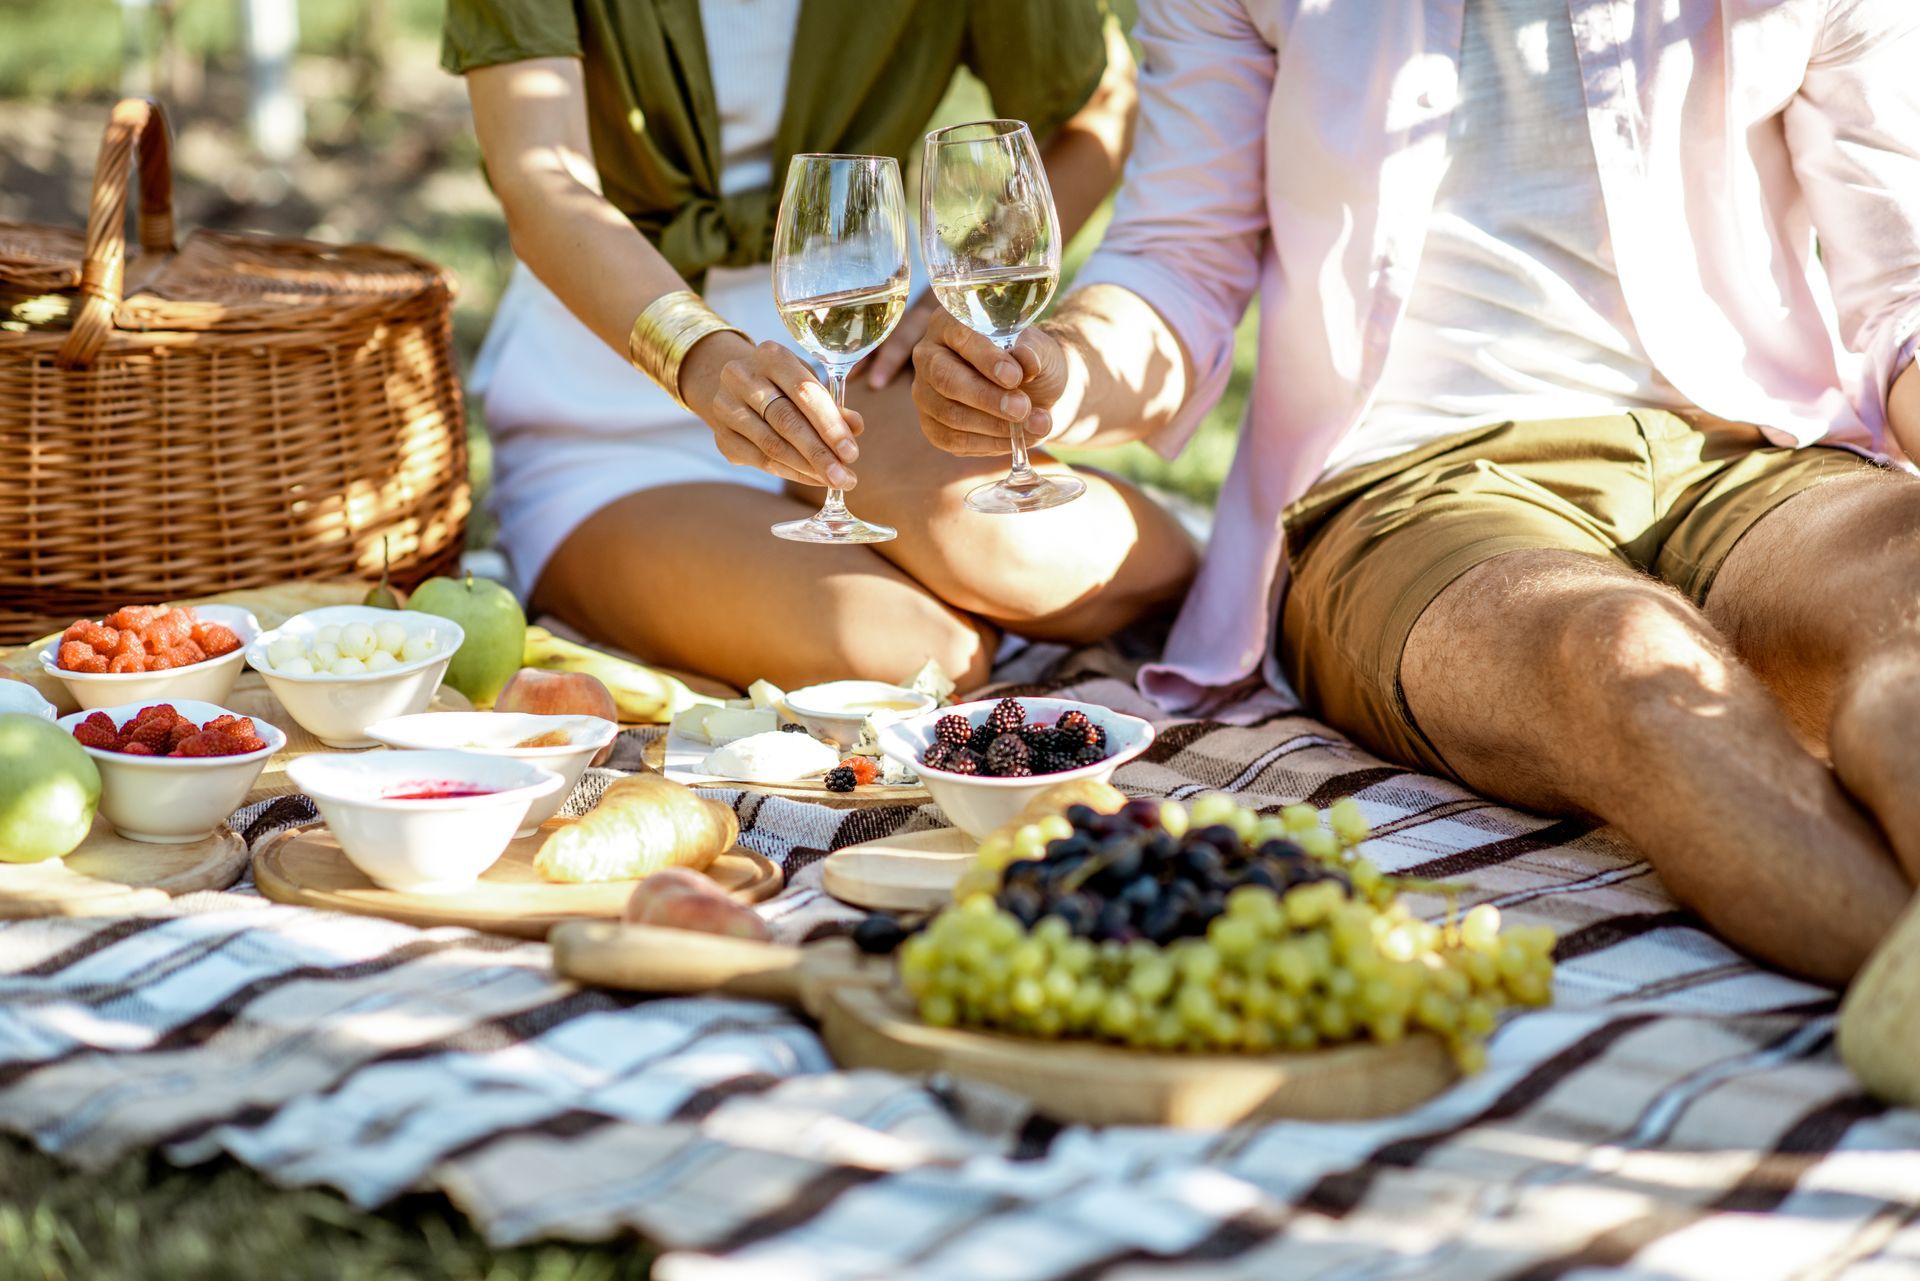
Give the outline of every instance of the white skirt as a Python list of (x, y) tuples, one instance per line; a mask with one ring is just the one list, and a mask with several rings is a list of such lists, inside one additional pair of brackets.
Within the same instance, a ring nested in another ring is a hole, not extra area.
[[(777, 493), (783, 481), (765, 472), (733, 464), (720, 455), (710, 430), (593, 334), (525, 266), (517, 264), (475, 365), (469, 387), (481, 401), (493, 449), (491, 506), (499, 522), (499, 541), (523, 598), (530, 593), (546, 564), (573, 530), (601, 508), (631, 493), (668, 485), (719, 481)], [(709, 270), (705, 296), (718, 313), (758, 342), (787, 336), (773, 303), (769, 267)]]

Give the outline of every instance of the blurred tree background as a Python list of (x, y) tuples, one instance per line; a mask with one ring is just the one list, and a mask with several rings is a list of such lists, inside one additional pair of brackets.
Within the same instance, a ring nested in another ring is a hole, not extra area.
[[(0, 217), (83, 227), (92, 167), (107, 109), (122, 90), (153, 93), (167, 105), (175, 128), (176, 198), (181, 229), (206, 227), (380, 243), (419, 253), (448, 267), (459, 280), (454, 332), (464, 368), (477, 348), (512, 265), (503, 220), (484, 182), (461, 83), (438, 68), (438, 36), (443, 0), (0, 0)], [(1138, 446), (1079, 456), (1203, 505), (1211, 505), (1230, 459), (1250, 380), (1254, 321), (1242, 325), (1233, 383), (1191, 446), (1171, 463)], [(260, 147), (249, 127), (248, 22), (272, 44), (274, 17), (298, 14), (286, 40), (285, 87), (304, 135)], [(977, 118), (988, 106), (981, 88), (962, 73), (937, 115), (936, 123)], [(483, 489), (491, 464), (477, 406), (471, 406), (476, 479)], [(1085, 259), (1105, 222), (1104, 211), (1068, 251), (1068, 272)], [(486, 542), (491, 524), (477, 520), (474, 541)]]

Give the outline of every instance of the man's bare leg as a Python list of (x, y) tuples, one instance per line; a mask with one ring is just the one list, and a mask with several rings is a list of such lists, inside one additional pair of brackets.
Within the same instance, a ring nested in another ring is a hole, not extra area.
[(1602, 558), (1552, 551), (1521, 551), (1487, 561), (1453, 583), (1420, 618), (1402, 655), (1401, 680), (1415, 720), (1452, 767), (1475, 789), (1532, 810), (1587, 812), (1615, 825), (1639, 847), (1675, 895), (1735, 945), (1783, 968), (1829, 983), (1846, 982), (1896, 920), (1911, 891), (1877, 828), (1822, 764), (1798, 744), (1781, 708), (1697, 609), (1661, 585)]
[(1823, 484), (1785, 503), (1753, 528), (1734, 548), (1710, 589), (1706, 612), (1743, 660), (1766, 682), (1812, 742), (1824, 745), (1843, 786), (1874, 814), (1910, 878), (1920, 883), (1920, 480), (1896, 474), (1870, 474)]

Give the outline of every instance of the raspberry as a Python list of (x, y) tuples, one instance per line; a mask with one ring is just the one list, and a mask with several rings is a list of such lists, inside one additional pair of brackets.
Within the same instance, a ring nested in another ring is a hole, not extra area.
[(107, 669), (109, 673), (117, 674), (140, 673), (145, 671), (144, 656), (127, 653), (113, 657), (109, 662)]
[(168, 749), (170, 753), (177, 750), (184, 741), (201, 731), (191, 721), (184, 719), (172, 725), (168, 738)]
[(147, 745), (156, 755), (167, 755), (172, 749), (172, 723), (156, 717), (138, 722), (126, 734), (127, 742)]
[(140, 629), (157, 619), (164, 611), (160, 606), (128, 606), (116, 611), (104, 620), (106, 626), (117, 629)]
[(83, 619), (75, 622), (63, 634), (62, 641), (76, 641), (102, 652), (110, 650), (117, 635), (115, 631), (96, 621)]
[(988, 715), (987, 724), (997, 735), (1016, 733), (1025, 720), (1025, 710), (1016, 699), (1009, 697), (999, 701)]
[(122, 749), (122, 740), (116, 731), (109, 728), (104, 729), (91, 719), (74, 726), (72, 733), (75, 740), (84, 746), (106, 751), (118, 751)]
[(122, 754), (141, 756), (152, 756), (159, 755), (154, 749), (141, 742), (129, 741), (118, 749)]
[(144, 661), (146, 671), (152, 672), (169, 670), (175, 665), (166, 653), (149, 653)]
[(110, 648), (101, 652), (105, 653), (111, 658), (130, 656), (143, 659), (147, 651), (148, 647), (139, 633), (131, 630), (124, 630), (115, 634), (115, 640)]
[(169, 726), (182, 718), (173, 704), (162, 704), (145, 706), (139, 710), (132, 719), (132, 724), (142, 723), (157, 717), (163, 717)]
[(152, 640), (159, 642), (154, 648), (165, 649), (193, 637), (196, 629), (196, 617), (191, 609), (167, 609), (155, 618), (145, 630)]
[(965, 717), (955, 713), (941, 717), (936, 723), (935, 730), (937, 741), (947, 744), (951, 747), (965, 746), (974, 731)]
[(268, 746), (267, 742), (256, 734), (250, 737), (246, 736), (235, 736), (235, 741), (242, 753), (249, 753), (262, 750)]
[(62, 669), (77, 672), (103, 672), (107, 670), (107, 660), (90, 645), (81, 641), (69, 640), (61, 643), (57, 652), (57, 663)]
[(183, 667), (205, 661), (208, 656), (204, 649), (193, 640), (189, 639), (169, 648), (166, 652), (174, 667)]
[(241, 754), (244, 750), (233, 736), (220, 731), (202, 731), (184, 740), (172, 754), (183, 757), (209, 757)]
[(193, 641), (199, 645), (209, 657), (219, 657), (240, 648), (241, 643), (237, 635), (230, 629), (218, 623), (195, 624), (192, 635)]
[(992, 776), (1009, 777), (1021, 777), (1032, 773), (1030, 751), (1026, 743), (1016, 733), (1007, 733), (996, 738), (990, 746), (985, 759), (985, 773)]
[(878, 762), (869, 757), (853, 755), (845, 758), (841, 761), (841, 768), (851, 769), (859, 785), (870, 785), (877, 781), (881, 775), (881, 769)]
[(118, 733), (118, 727), (106, 712), (95, 710), (83, 720), (82, 724), (94, 726), (105, 730), (110, 733)]
[(824, 782), (828, 790), (841, 793), (853, 791), (859, 783), (854, 770), (845, 764), (827, 771)]

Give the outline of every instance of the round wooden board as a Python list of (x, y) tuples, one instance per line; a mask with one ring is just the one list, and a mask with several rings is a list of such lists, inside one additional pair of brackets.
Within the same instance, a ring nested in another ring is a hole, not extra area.
[(867, 1067), (918, 1075), (940, 1072), (1010, 1090), (1031, 1100), (1038, 1110), (1062, 1121), (1093, 1125), (1158, 1125), (1192, 1129), (1219, 1129), (1245, 1122), (1285, 1118), (1322, 1121), (1367, 1119), (1405, 1111), (1441, 1093), (1458, 1078), (1458, 1069), (1442, 1040), (1421, 1032), (1391, 1046), (1362, 1042), (1307, 1052), (1266, 1055), (1163, 1054), (1084, 1042), (1044, 1041), (968, 1030), (934, 1028), (921, 1023), (897, 989), (837, 983), (808, 995), (828, 1047), (842, 1068)]
[[(281, 832), (262, 843), (253, 856), (254, 882), (265, 896), (283, 903), (382, 917), (422, 927), (455, 926), (542, 940), (556, 923), (585, 919), (618, 919), (638, 882), (633, 880), (587, 884), (564, 884), (547, 881), (532, 863), (554, 821), (532, 836), (516, 840), (470, 891), (444, 895), (423, 895), (379, 888), (349, 861), (324, 823)], [(757, 852), (738, 847), (718, 857), (706, 872), (741, 902), (756, 903), (778, 894), (783, 882), (781, 870)]]
[(80, 847), (61, 859), (32, 864), (0, 864), (0, 919), (16, 919), (55, 916), (127, 915), (164, 906), (172, 895), (228, 888), (239, 879), (247, 864), (246, 843), (223, 824), (209, 839), (191, 844), (165, 845), (132, 841), (117, 835), (104, 817), (96, 816), (93, 828)]
[[(283, 730), (288, 738), (287, 747), (270, 758), (247, 798), (247, 804), (274, 797), (296, 795), (299, 791), (287, 780), (286, 769), (292, 761), (307, 755), (352, 750), (329, 748), (295, 722), (273, 695), (258, 672), (247, 669), (223, 705), (238, 714), (256, 718)], [(437, 690), (428, 711), (464, 712), (475, 710), (469, 700), (451, 687), (443, 684)]]
[(666, 732), (645, 743), (643, 754), (645, 764), (690, 787), (733, 789), (827, 805), (838, 808), (867, 808), (884, 806), (919, 805), (932, 799), (922, 784), (892, 786), (871, 785), (857, 788), (851, 792), (835, 792), (826, 788), (823, 782), (776, 784), (734, 780), (692, 781), (677, 777), (666, 765)]
[(821, 865), (824, 889), (842, 902), (873, 911), (922, 912), (938, 910), (950, 901), (953, 884), (976, 852), (979, 845), (957, 828), (941, 828), (892, 836), (844, 848), (828, 856)]

